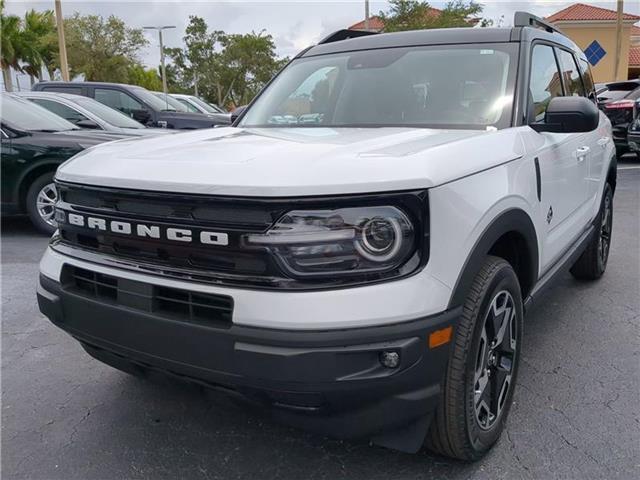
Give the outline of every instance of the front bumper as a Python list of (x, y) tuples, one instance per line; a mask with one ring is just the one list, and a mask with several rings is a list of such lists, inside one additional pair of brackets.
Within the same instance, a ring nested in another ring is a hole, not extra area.
[[(158, 370), (192, 381), (229, 390), (258, 403), (272, 407), (275, 416), (286, 423), (339, 438), (370, 438), (381, 444), (415, 451), (424, 437), (430, 416), (438, 402), (441, 381), (448, 361), (449, 344), (430, 349), (427, 338), (431, 332), (455, 325), (460, 309), (405, 322), (381, 326), (335, 330), (299, 331), (259, 328), (233, 324), (226, 328), (190, 323), (183, 320), (161, 317), (112, 302), (101, 301), (68, 289), (61, 283), (41, 275), (37, 293), (40, 310), (56, 325), (75, 337), (91, 355), (106, 363), (125, 370), (145, 369)], [(379, 360), (380, 352), (389, 350), (400, 353), (400, 367), (393, 369), (383, 367)], [(409, 446), (405, 440), (397, 441), (398, 434), (417, 424), (422, 426), (419, 432), (412, 431)]]

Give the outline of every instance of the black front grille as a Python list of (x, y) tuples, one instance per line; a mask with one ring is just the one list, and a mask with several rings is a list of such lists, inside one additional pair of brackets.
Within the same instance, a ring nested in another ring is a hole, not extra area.
[[(373, 274), (360, 278), (345, 276), (328, 277), (320, 280), (293, 277), (277, 256), (272, 254), (265, 248), (246, 245), (245, 236), (252, 233), (264, 233), (288, 211), (302, 209), (308, 210), (383, 205), (395, 205), (407, 213), (418, 229), (416, 238), (425, 238), (424, 253), (419, 259), (422, 265), (426, 262), (428, 253), (427, 234), (421, 227), (428, 224), (428, 198), (425, 191), (395, 192), (376, 194), (323, 197), (274, 198), (240, 197), (141, 191), (81, 185), (57, 182), (59, 197), (56, 214), (59, 222), (59, 234), (53, 238), (51, 246), (63, 254), (100, 264), (183, 279), (241, 288), (306, 289), (329, 288), (384, 280), (386, 274)], [(69, 221), (71, 214), (105, 222), (127, 223), (132, 230), (128, 233)], [(176, 229), (189, 230), (193, 241), (183, 242), (168, 239), (167, 231)], [(225, 235), (228, 241), (226, 245), (198, 242), (199, 236), (213, 233)], [(161, 229), (158, 237), (137, 235), (137, 227)], [(414, 263), (399, 275), (407, 274), (418, 266)]]
[(220, 295), (207, 294), (168, 287), (163, 287), (104, 274), (65, 264), (62, 274), (62, 285), (65, 290), (89, 298), (94, 299), (175, 320), (205, 325), (220, 328), (228, 328), (232, 325), (233, 301), (231, 297)]

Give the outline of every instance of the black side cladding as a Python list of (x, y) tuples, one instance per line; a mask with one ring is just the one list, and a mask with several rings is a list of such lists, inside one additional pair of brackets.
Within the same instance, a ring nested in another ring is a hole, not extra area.
[(542, 191), (541, 180), (541, 174), (539, 162), (539, 158), (535, 157), (534, 161), (536, 174), (536, 179), (537, 197), (540, 202), (541, 200)]

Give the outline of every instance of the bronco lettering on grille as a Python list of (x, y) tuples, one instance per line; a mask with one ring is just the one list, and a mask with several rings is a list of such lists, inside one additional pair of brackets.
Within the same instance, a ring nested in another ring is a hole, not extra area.
[[(108, 231), (117, 234), (134, 236), (142, 238), (146, 237), (156, 239), (162, 238), (163, 233), (166, 240), (178, 242), (194, 242), (194, 232), (190, 229), (173, 227), (161, 228), (161, 226), (148, 224), (133, 224), (129, 222), (112, 220), (96, 217), (86, 216), (74, 213), (67, 213), (68, 223), (75, 226), (88, 228), (93, 230)], [(201, 244), (210, 245), (227, 246), (229, 242), (228, 234), (218, 232), (200, 231), (196, 238)]]

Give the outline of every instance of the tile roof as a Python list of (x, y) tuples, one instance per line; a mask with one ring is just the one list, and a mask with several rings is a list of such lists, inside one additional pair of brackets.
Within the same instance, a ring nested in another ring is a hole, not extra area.
[(640, 26), (633, 25), (631, 28), (631, 36), (640, 36)]
[[(384, 22), (380, 17), (376, 16), (371, 16), (369, 19), (369, 29), (372, 30), (379, 31), (383, 30), (384, 26)], [(347, 27), (352, 30), (365, 30), (365, 24), (364, 20)], [(442, 12), (442, 10), (436, 8), (430, 7), (428, 12), (428, 16), (433, 17), (439, 16)]]
[[(551, 22), (566, 21), (615, 21), (617, 18), (617, 11), (580, 3), (576, 3), (546, 18), (546, 20)], [(625, 20), (640, 20), (640, 16), (625, 13), (622, 18)]]
[(629, 50), (629, 66), (632, 67), (640, 67), (640, 46), (632, 46)]
[[(369, 28), (372, 30), (381, 30), (384, 28), (384, 24), (381, 18), (377, 16), (373, 16), (369, 18)], [(352, 25), (348, 28), (352, 30), (365, 30), (365, 20)]]

